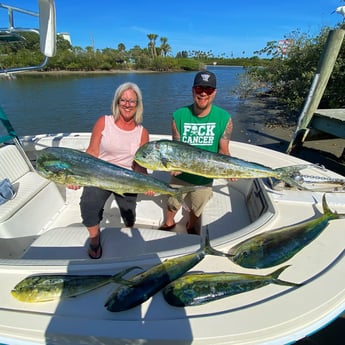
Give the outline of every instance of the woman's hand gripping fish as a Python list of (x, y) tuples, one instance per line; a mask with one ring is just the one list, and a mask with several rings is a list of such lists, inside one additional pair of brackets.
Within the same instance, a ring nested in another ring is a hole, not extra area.
[(290, 166), (274, 169), (262, 165), (219, 153), (215, 153), (200, 149), (180, 141), (163, 140), (149, 142), (140, 147), (136, 152), (134, 160), (142, 166), (152, 170), (171, 171), (179, 171), (211, 178), (264, 178), (271, 177), (282, 180), (290, 185), (303, 188), (295, 179), (301, 169), (312, 166), (310, 164)]

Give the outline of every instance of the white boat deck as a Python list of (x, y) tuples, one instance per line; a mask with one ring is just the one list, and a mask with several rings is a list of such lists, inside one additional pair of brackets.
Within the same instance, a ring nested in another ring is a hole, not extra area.
[[(23, 208), (28, 210), (6, 220), (0, 230), (1, 244), (0, 274), (2, 278), (2, 302), (0, 308), (0, 340), (14, 337), (14, 325), (20, 339), (31, 339), (33, 343), (62, 344), (66, 338), (71, 343), (88, 343), (92, 336), (96, 344), (128, 343), (165, 344), (191, 344), (206, 345), (212, 338), (212, 344), (279, 344), (292, 342), (314, 332), (341, 314), (345, 307), (345, 288), (343, 281), (345, 262), (345, 239), (342, 219), (332, 220), (319, 237), (292, 258), (282, 265), (268, 269), (245, 269), (222, 257), (207, 256), (190, 271), (195, 272), (235, 272), (265, 275), (284, 265), (290, 265), (278, 278), (305, 285), (295, 288), (271, 284), (259, 289), (196, 307), (176, 308), (166, 304), (160, 292), (138, 307), (119, 313), (111, 313), (104, 308), (104, 303), (117, 285), (110, 284), (93, 292), (70, 299), (41, 303), (24, 303), (17, 300), (9, 293), (17, 283), (29, 275), (40, 273), (113, 274), (131, 266), (139, 266), (146, 269), (169, 258), (194, 252), (199, 249), (201, 240), (199, 236), (187, 234), (185, 228), (186, 211), (180, 210), (177, 219), (179, 223), (174, 232), (156, 230), (162, 222), (166, 196), (149, 197), (141, 195), (138, 200), (137, 211), (137, 221), (133, 229), (123, 227), (115, 201), (111, 199), (106, 204), (102, 229), (103, 257), (98, 260), (92, 260), (87, 257), (88, 234), (80, 219), (79, 201), (81, 190), (75, 191), (49, 183)], [(316, 217), (322, 213), (321, 201), (324, 192), (319, 188), (314, 192), (289, 189), (271, 190), (257, 180), (241, 180), (231, 182), (215, 180), (213, 197), (207, 206), (202, 218), (202, 230), (208, 228), (212, 246), (226, 253), (234, 245), (256, 234)], [(243, 144), (233, 144), (233, 154), (253, 160), (259, 156), (264, 162), (273, 158), (266, 149), (257, 148), (255, 153), (250, 146)], [(327, 201), (330, 208), (340, 213), (345, 213), (345, 194), (341, 192), (327, 193)], [(299, 160), (292, 157), (287, 162), (280, 153), (275, 153), (274, 165), (300, 164)], [(334, 176), (330, 173), (310, 167), (310, 174)], [(169, 179), (169, 173), (153, 173), (164, 181)], [(20, 229), (23, 237), (11, 236), (11, 229)], [(19, 177), (18, 192), (26, 180)]]
[[(186, 231), (186, 211), (181, 209), (175, 218), (178, 222), (176, 228), (171, 232), (156, 230), (164, 219), (163, 211), (165, 207), (166, 196), (147, 197), (140, 194), (137, 205), (137, 220), (135, 225), (132, 229), (124, 227), (116, 204), (112, 196), (108, 201), (105, 208), (104, 218), (101, 224), (101, 235), (103, 250), (102, 259), (133, 257), (134, 253), (138, 256), (164, 253), (164, 256), (175, 255), (196, 250), (200, 245), (200, 237), (193, 235), (188, 235)], [(66, 189), (67, 201), (66, 205), (55, 219), (48, 223), (49, 227), (37, 238), (23, 255), (21, 259), (61, 259), (65, 260), (80, 259), (87, 259), (88, 232), (81, 222), (79, 206), (79, 201), (81, 190), (76, 191)], [(230, 186), (224, 179), (215, 182), (214, 194), (203, 215), (202, 222), (203, 226), (208, 225), (212, 237), (220, 237), (225, 228), (230, 235), (251, 223), (250, 217), (243, 197), (237, 189), (231, 188), (232, 199), (230, 196)], [(237, 200), (232, 207), (231, 200)]]

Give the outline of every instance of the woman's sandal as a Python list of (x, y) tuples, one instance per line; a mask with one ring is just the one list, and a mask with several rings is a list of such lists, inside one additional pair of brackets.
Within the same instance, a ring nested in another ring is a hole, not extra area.
[(173, 229), (174, 227), (175, 229), (176, 223), (173, 224), (169, 226), (165, 223), (161, 225), (158, 229), (160, 230), (169, 231)]
[[(97, 245), (89, 244), (88, 254), (91, 259), (97, 259), (101, 258), (102, 254), (101, 238), (99, 234), (99, 241)], [(98, 256), (97, 254), (98, 252)]]

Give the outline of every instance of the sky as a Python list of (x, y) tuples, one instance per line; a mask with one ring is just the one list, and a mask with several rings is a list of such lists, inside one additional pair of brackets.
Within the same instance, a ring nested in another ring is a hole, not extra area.
[[(182, 51), (194, 51), (211, 52), (214, 56), (235, 57), (248, 57), (255, 56), (254, 52), (263, 49), (268, 42), (288, 38), (292, 32), (297, 31), (313, 36), (318, 35), (323, 27), (327, 26), (332, 28), (343, 21), (343, 17), (336, 13), (332, 13), (337, 7), (345, 5), (344, 0), (248, 0), (244, 1), (222, 0), (215, 1), (209, 0), (174, 0), (170, 1), (158, 0), (153, 1), (133, 0), (127, 1), (105, 0), (92, 1), (56, 0), (56, 12), (57, 32), (66, 32), (70, 34), (72, 45), (82, 47), (93, 46), (97, 49), (112, 48), (116, 49), (121, 42), (128, 50), (137, 45), (144, 49), (149, 43), (147, 34), (157, 34), (156, 46), (160, 46), (160, 37), (166, 37), (171, 48), (173, 56)], [(2, 3), (30, 10), (37, 11), (37, 0), (1, 0)], [(0, 27), (4, 27), (3, 21), (2, 10), (0, 14)], [(25, 26), (18, 21), (15, 25)], [(5, 22), (7, 26), (7, 12)]]

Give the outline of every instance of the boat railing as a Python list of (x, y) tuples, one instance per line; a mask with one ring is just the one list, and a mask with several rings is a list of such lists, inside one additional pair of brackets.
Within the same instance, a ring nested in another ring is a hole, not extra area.
[[(54, 0), (38, 0), (39, 13), (28, 10), (0, 3), (0, 9), (4, 9), (7, 10), (8, 16), (8, 23), (6, 27), (0, 27), (0, 44), (5, 43), (11, 43), (25, 40), (22, 33), (29, 32), (37, 34), (40, 40), (40, 50), (44, 57), (43, 61), (39, 65), (31, 66), (18, 67), (0, 68), (0, 74), (10, 75), (12, 73), (24, 71), (41, 69), (46, 65), (48, 58), (54, 56), (56, 51), (56, 17), (55, 4)], [(23, 15), (38, 17), (38, 24), (39, 28), (28, 28), (17, 26), (15, 24), (15, 17), (19, 13)]]
[[(2, 68), (0, 67), (0, 76), (3, 75), (8, 76), (17, 72), (40, 69), (46, 65), (48, 58), (54, 56), (56, 51), (56, 19), (55, 0), (38, 0), (38, 13), (28, 10), (0, 3), (0, 10), (6, 10), (8, 15), (8, 24), (4, 27), (0, 27), (0, 44), (17, 42), (25, 39), (22, 35), (26, 32), (31, 32), (35, 33), (39, 36), (40, 50), (44, 57), (43, 61), (40, 65), (31, 66)], [(12, 139), (18, 148), (18, 149), (22, 151), (22, 149), (15, 131), (9, 120), (0, 105), (0, 123), (2, 123), (9, 135), (0, 135), (0, 144)], [(38, 18), (38, 28), (31, 27), (27, 28), (16, 25), (15, 18), (18, 19), (17, 15), (20, 16), (32, 16)], [(27, 159), (24, 154), (22, 155)]]

